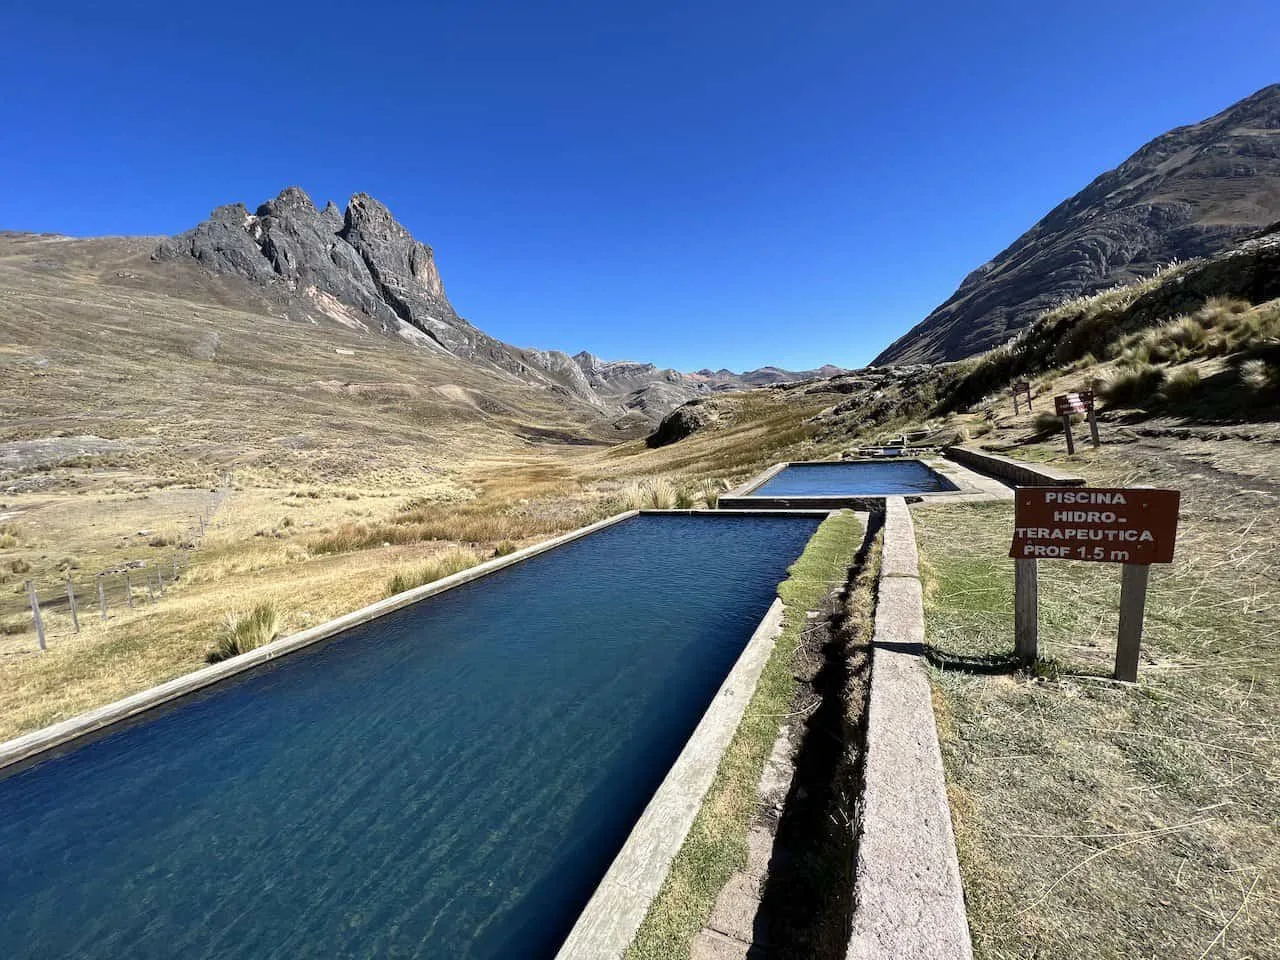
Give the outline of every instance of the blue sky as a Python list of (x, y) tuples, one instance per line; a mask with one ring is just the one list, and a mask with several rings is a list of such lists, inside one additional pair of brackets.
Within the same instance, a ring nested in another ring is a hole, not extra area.
[(517, 344), (652, 361), (675, 367), (861, 365), (950, 294), (966, 273), (1000, 251), (1055, 204), (1171, 126), (1200, 120), (1275, 80), (1280, 4), (1266, 2), (965, 2), (615, 2), (488, 0), (406, 3), (100, 3), (11, 0), (0, 15), (6, 42), (0, 65), (0, 228), (92, 235), (178, 233), (226, 201), (253, 206), (295, 183), (321, 202), (364, 190), (380, 198), (421, 239), (432, 244), (456, 309), (485, 330)]

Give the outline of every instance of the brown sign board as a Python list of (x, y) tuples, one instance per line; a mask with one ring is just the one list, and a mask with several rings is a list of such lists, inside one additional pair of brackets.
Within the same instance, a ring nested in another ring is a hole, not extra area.
[(1168, 563), (1173, 561), (1180, 496), (1180, 491), (1146, 488), (1026, 487), (1015, 490), (1015, 527), (1010, 556), (1016, 559), (1066, 559), (1134, 564)]
[(1011, 384), (1011, 393), (1017, 394), (1022, 393), (1029, 393), (1031, 388), (1030, 382), (1026, 381), (1018, 381)]
[(1064, 416), (1074, 413), (1085, 413), (1092, 408), (1094, 401), (1094, 394), (1090, 391), (1081, 391), (1055, 396), (1054, 400), (1056, 416)]

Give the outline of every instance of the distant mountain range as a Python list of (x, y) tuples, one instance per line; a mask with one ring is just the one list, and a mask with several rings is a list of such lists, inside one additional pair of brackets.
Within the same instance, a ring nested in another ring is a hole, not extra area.
[(841, 372), (837, 367), (795, 373), (772, 367), (740, 374), (724, 370), (686, 374), (647, 363), (603, 360), (585, 351), (576, 354), (517, 347), (495, 339), (459, 316), (447, 297), (431, 248), (415, 239), (378, 200), (362, 192), (353, 196), (344, 211), (332, 202), (319, 209), (301, 188), (291, 186), (252, 213), (240, 202), (216, 208), (206, 222), (158, 244), (153, 257), (159, 261), (194, 260), (215, 274), (236, 276), (280, 294), (286, 311), (299, 319), (326, 318), (336, 323), (398, 337), (529, 384), (542, 386), (585, 402), (607, 416), (655, 421), (683, 401), (715, 390), (736, 389)]
[(1215, 254), (1280, 218), (1280, 86), (1267, 87), (1205, 121), (1177, 128), (1151, 141), (1115, 169), (1100, 176), (1079, 193), (1059, 205), (1002, 253), (967, 276), (954, 295), (872, 361), (877, 365), (954, 360), (997, 346), (1057, 302), (1149, 274), (1165, 263)]

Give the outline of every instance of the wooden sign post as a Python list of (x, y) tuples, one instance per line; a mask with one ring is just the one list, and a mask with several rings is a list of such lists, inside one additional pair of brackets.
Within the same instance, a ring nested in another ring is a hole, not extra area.
[(1092, 445), (1096, 447), (1101, 446), (1094, 405), (1094, 395), (1092, 391), (1080, 391), (1054, 396), (1055, 413), (1062, 418), (1069, 456), (1075, 453), (1074, 437), (1071, 430), (1070, 415), (1077, 413), (1086, 414), (1090, 428)]
[(1136, 681), (1150, 563), (1172, 563), (1180, 499), (1180, 491), (1142, 488), (1024, 487), (1015, 491), (1015, 529), (1010, 555), (1015, 561), (1015, 650), (1020, 660), (1030, 662), (1036, 658), (1038, 642), (1038, 561), (1042, 558), (1123, 563), (1115, 678), (1127, 681)]
[(1027, 412), (1031, 412), (1032, 408), (1031, 401), (1031, 384), (1027, 381), (1016, 381), (1011, 386), (1011, 390), (1014, 406), (1015, 414), (1020, 413), (1019, 404), (1020, 398), (1025, 401)]

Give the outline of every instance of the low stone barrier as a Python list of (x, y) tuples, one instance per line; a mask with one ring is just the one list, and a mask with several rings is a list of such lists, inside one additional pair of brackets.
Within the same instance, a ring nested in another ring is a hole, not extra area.
[(856, 865), (852, 935), (846, 958), (853, 960), (972, 960), (972, 951), (929, 684), (924, 668), (924, 616), (913, 525), (904, 498), (892, 497), (886, 500), (883, 553), (874, 634), (861, 824)]
[(1083, 485), (1087, 482), (1084, 477), (1041, 464), (1032, 464), (965, 446), (952, 446), (943, 449), (944, 456), (965, 466), (1009, 482), (1017, 486), (1072, 486)]

